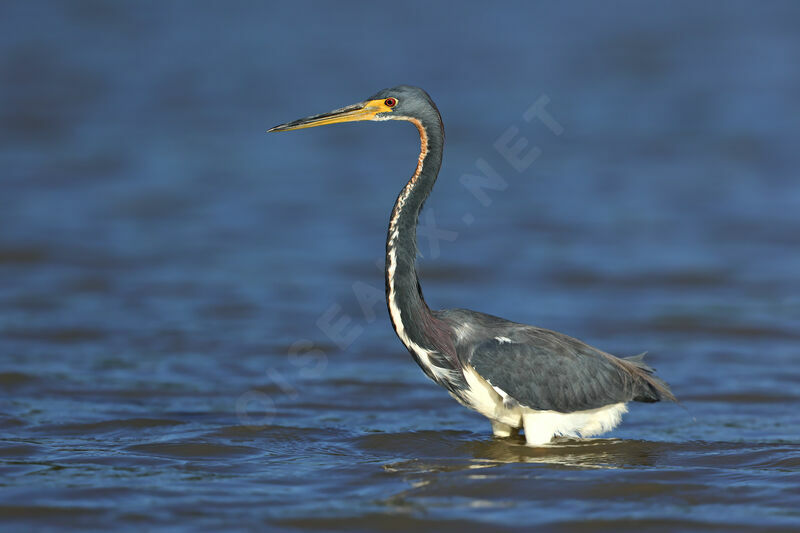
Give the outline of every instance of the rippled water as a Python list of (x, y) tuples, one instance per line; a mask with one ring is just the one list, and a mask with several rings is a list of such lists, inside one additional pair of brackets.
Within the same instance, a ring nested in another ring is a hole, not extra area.
[[(17, 530), (124, 528), (497, 531), (536, 526), (542, 530), (791, 530), (800, 527), (800, 183), (797, 178), (800, 98), (800, 10), (795, 3), (692, 5), (599, 4), (474, 6), (395, 5), (392, 12), (355, 5), (216, 3), (15, 3), (0, 7), (0, 125), (0, 525)], [(518, 440), (494, 440), (485, 419), (462, 408), (423, 376), (393, 334), (383, 305), (380, 263), (389, 209), (416, 161), (416, 131), (400, 124), (361, 124), (267, 136), (263, 130), (277, 123), (351, 103), (397, 82), (423, 85), (439, 103), (449, 133), (444, 170), (423, 219), (431, 236), (421, 241), (423, 286), (433, 307), (467, 307), (568, 333), (621, 356), (649, 350), (649, 360), (672, 386), (682, 405), (634, 405), (621, 426), (606, 437), (532, 450)], [(493, 143), (512, 126), (542, 153), (520, 173), (499, 155)], [(474, 170), (482, 158), (500, 174), (507, 187), (475, 196), (458, 179)], [(535, 102), (543, 103), (560, 128), (521, 117)]]

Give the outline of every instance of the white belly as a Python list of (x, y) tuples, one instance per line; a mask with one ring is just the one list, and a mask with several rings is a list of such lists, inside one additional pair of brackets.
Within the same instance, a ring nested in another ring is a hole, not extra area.
[(536, 410), (520, 405), (503, 390), (493, 386), (479, 375), (471, 366), (465, 365), (464, 372), (468, 387), (463, 394), (463, 398), (456, 398), (460, 403), (479, 412), (494, 422), (517, 428), (524, 427), (527, 444), (532, 445), (545, 444), (556, 436), (587, 437), (598, 435), (609, 431), (618, 425), (627, 408), (624, 403), (612, 404), (595, 409), (566, 413)]

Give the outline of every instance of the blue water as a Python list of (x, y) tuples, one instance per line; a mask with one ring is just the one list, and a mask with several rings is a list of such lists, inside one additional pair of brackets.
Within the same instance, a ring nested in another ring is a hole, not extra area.
[[(16, 2), (0, 6), (0, 526), (9, 530), (166, 529), (402, 531), (558, 530), (791, 530), (800, 527), (800, 180), (800, 31), (800, 5), (793, 3), (621, 3), (407, 4), (204, 2)], [(447, 141), (443, 172), (423, 215), (420, 268), (426, 298), (433, 307), (465, 307), (565, 332), (620, 356), (645, 352), (683, 405), (633, 405), (620, 428), (602, 438), (531, 450), (518, 440), (494, 440), (485, 419), (462, 408), (423, 375), (394, 335), (383, 304), (382, 256), (389, 209), (417, 161), (417, 130), (401, 123), (360, 123), (268, 136), (267, 127), (352, 103), (399, 83), (421, 85), (434, 97), (446, 123)], [(501, 178), (502, 186), (477, 194), (462, 184), (485, 161)], [(519, 170), (494, 145), (509, 130), (533, 159)], [(522, 117), (537, 102), (550, 119)]]

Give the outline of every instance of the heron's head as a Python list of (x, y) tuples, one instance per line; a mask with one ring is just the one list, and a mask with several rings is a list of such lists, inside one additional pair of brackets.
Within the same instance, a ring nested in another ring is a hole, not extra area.
[(425, 91), (417, 87), (401, 85), (390, 89), (384, 89), (364, 101), (325, 113), (311, 116), (285, 123), (271, 128), (268, 132), (288, 131), (331, 124), (356, 121), (376, 121), (393, 120), (422, 121), (437, 120), (441, 125), (441, 120), (437, 109), (430, 97)]

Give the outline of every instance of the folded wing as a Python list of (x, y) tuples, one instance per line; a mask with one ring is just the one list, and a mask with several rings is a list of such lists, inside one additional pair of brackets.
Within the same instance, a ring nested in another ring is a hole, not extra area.
[(571, 412), (598, 408), (612, 404), (631, 401), (655, 402), (663, 399), (676, 401), (665, 383), (652, 375), (654, 371), (642, 361), (643, 355), (625, 359), (621, 359), (596, 349), (576, 339), (551, 331), (530, 326), (521, 326), (515, 331), (474, 344), (467, 356), (469, 364), (485, 379), (521, 404), (532, 409)]

